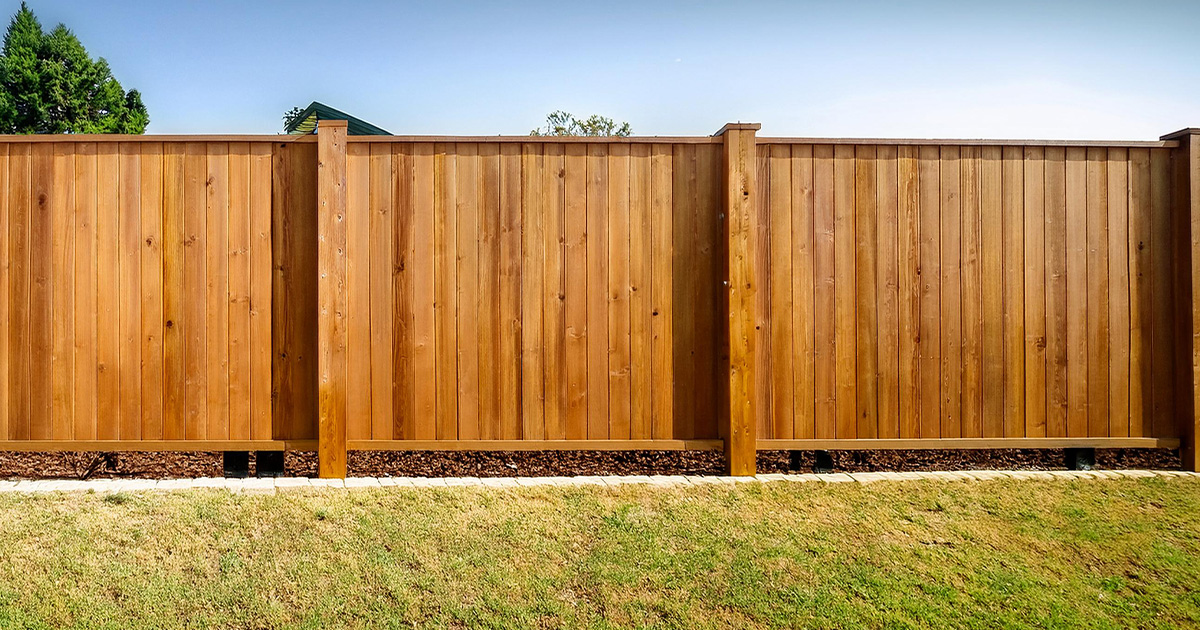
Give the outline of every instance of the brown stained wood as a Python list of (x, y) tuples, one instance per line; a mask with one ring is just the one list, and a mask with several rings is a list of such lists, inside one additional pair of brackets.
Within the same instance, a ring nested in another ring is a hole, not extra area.
[(941, 357), (940, 436), (950, 438), (962, 438), (962, 382), (963, 370), (962, 343), (963, 339), (962, 298), (961, 149), (956, 146), (941, 147), (939, 184), (940, 192), (940, 274), (941, 290), (940, 313), (940, 353)]
[(607, 439), (609, 435), (609, 405), (607, 301), (608, 191), (608, 147), (604, 144), (589, 144), (587, 148), (586, 210), (587, 294), (587, 437), (591, 439)]
[(204, 183), (205, 205), (198, 229), (206, 232), (203, 251), (205, 266), (205, 282), (204, 319), (197, 321), (198, 327), (202, 327), (205, 340), (206, 370), (198, 377), (204, 380), (207, 407), (205, 439), (229, 439), (229, 374), (228, 370), (229, 312), (229, 277), (227, 245), (228, 238), (229, 202), (228, 145), (223, 143), (211, 143), (206, 145), (207, 155), (207, 175)]
[(920, 438), (920, 343), (920, 224), (918, 151), (916, 147), (900, 146), (898, 152), (898, 327), (899, 437), (909, 439)]
[(857, 407), (856, 305), (855, 274), (855, 171), (854, 146), (834, 146), (833, 224), (834, 228), (834, 284), (835, 390), (836, 394), (835, 413), (835, 434), (838, 439), (854, 439), (857, 431), (856, 415)]
[(457, 336), (456, 307), (457, 301), (457, 237), (456, 158), (454, 145), (436, 144), (434, 150), (433, 187), (434, 247), (436, 380), (436, 439), (458, 439)]
[(1045, 180), (1046, 322), (1046, 386), (1047, 392), (1046, 437), (1066, 437), (1068, 409), (1067, 352), (1067, 236), (1065, 148), (1048, 147), (1045, 153), (1046, 161), (1044, 169)]
[(478, 144), (457, 144), (456, 211), (457, 226), (456, 287), (457, 361), (458, 439), (478, 439), (480, 434), (479, 423), (479, 374), (478, 353), (479, 342), (478, 261), (478, 209), (479, 171)]
[(920, 327), (919, 360), (920, 367), (919, 388), (919, 415), (920, 437), (925, 438), (941, 437), (941, 392), (941, 360), (940, 313), (941, 309), (940, 232), (940, 166), (938, 147), (922, 147), (918, 150), (919, 254)]
[[(164, 345), (164, 313), (163, 167), (163, 145), (155, 143), (139, 144), (139, 203), (141, 238), (140, 342), (141, 368), (140, 439), (145, 440), (162, 440), (164, 431)], [(266, 343), (267, 353), (270, 349), (269, 338)]]
[(1108, 436), (1127, 438), (1130, 434), (1130, 388), (1131, 366), (1130, 354), (1131, 334), (1130, 271), (1129, 161), (1128, 150), (1123, 148), (1112, 148), (1107, 150), (1108, 261), (1107, 277), (1109, 297), (1109, 416)]
[(1088, 437), (1107, 437), (1109, 427), (1109, 302), (1107, 277), (1109, 272), (1108, 247), (1107, 151), (1099, 148), (1089, 148), (1087, 152), (1086, 176), (1087, 250), (1087, 323), (1088, 351), (1087, 360), (1088, 386), (1087, 393)]
[(1152, 250), (1150, 259), (1152, 316), (1151, 323), (1151, 367), (1153, 424), (1143, 427), (1154, 437), (1176, 437), (1179, 430), (1176, 414), (1175, 379), (1175, 358), (1177, 342), (1172, 327), (1175, 310), (1175, 284), (1172, 277), (1172, 263), (1175, 252), (1171, 212), (1170, 155), (1167, 149), (1153, 149), (1150, 156), (1150, 210)]
[[(30, 353), (31, 405), (29, 419), (29, 439), (52, 439), (51, 364), (50, 360), (52, 339), (51, 324), (52, 310), (52, 252), (51, 245), (54, 225), (51, 210), (51, 190), (55, 147), (51, 144), (35, 145), (32, 154), (30, 261), (31, 286), (30, 291)], [(114, 361), (112, 369), (115, 379), (116, 365)]]
[(51, 330), (50, 364), (51, 394), (52, 399), (50, 436), (59, 441), (73, 438), (73, 372), (74, 332), (73, 325), (74, 297), (73, 293), (74, 271), (73, 208), (75, 146), (69, 143), (54, 143), (53, 148), (49, 203), (51, 226), (50, 254), (51, 258), (50, 272), (47, 278), (50, 288), (52, 317), (49, 322)]
[(9, 232), (9, 153), (12, 145), (6, 144), (0, 147), (0, 439), (8, 439), (11, 429), (10, 396), (10, 374), (12, 359), (12, 353), (8, 331), (11, 325), (9, 295), (10, 297), (10, 270), (11, 266)]
[(632, 372), (630, 270), (630, 157), (629, 144), (614, 144), (609, 146), (608, 169), (608, 213), (609, 217), (607, 250), (608, 270), (608, 333), (609, 343), (608, 366), (609, 390), (609, 439), (629, 439), (631, 434), (632, 394)]
[[(654, 385), (651, 397), (651, 438), (665, 439), (673, 436), (675, 383), (673, 357), (674, 340), (673, 333), (673, 210), (673, 158), (671, 146), (653, 145), (650, 149), (650, 217), (652, 246), (651, 280), (652, 376)], [(568, 291), (570, 291), (569, 270), (568, 266)]]
[[(544, 411), (546, 439), (561, 440), (567, 437), (566, 417), (567, 389), (566, 366), (566, 331), (565, 308), (566, 280), (565, 158), (563, 144), (547, 143), (544, 147), (542, 180), (543, 210), (544, 279), (541, 299), (544, 348)], [(514, 300), (505, 310), (515, 314), (521, 311)], [(514, 248), (520, 246), (516, 235), (509, 237)], [(510, 291), (509, 300), (516, 298), (516, 291)], [(515, 433), (511, 432), (503, 437), (513, 437)]]
[(1004, 274), (1004, 306), (1003, 325), (1004, 347), (1004, 437), (1020, 437), (1024, 436), (1025, 390), (1024, 276), (1025, 270), (1024, 239), (1024, 169), (1023, 152), (1020, 147), (1004, 147), (1002, 154), (1002, 206)]
[(981, 148), (967, 146), (960, 149), (960, 176), (962, 319), (962, 389), (961, 394), (962, 438), (978, 438), (983, 434), (983, 407), (982, 356), (983, 338), (982, 320), (981, 179)]
[[(756, 437), (771, 437), (774, 429), (773, 412), (776, 407), (774, 400), (776, 394), (774, 374), (775, 370), (773, 349), (775, 324), (786, 326), (781, 315), (772, 311), (772, 301), (775, 296), (772, 290), (772, 234), (774, 226), (771, 215), (771, 176), (769, 146), (755, 147), (754, 167), (756, 172), (756, 182), (761, 185), (765, 194), (757, 196), (753, 205), (754, 217), (752, 236), (754, 240), (753, 274), (764, 282), (761, 290), (755, 292), (755, 317), (753, 353), (755, 427)], [(694, 361), (688, 365), (694, 375), (696, 366)], [(694, 397), (689, 403), (689, 409), (695, 409)], [(692, 302), (688, 310), (695, 311), (697, 306)], [(694, 263), (687, 268), (696, 269)], [(785, 386), (790, 387), (790, 382), (784, 382)]]
[(1005, 375), (1003, 325), (1004, 298), (1003, 294), (1004, 280), (1002, 180), (1001, 147), (983, 147), (981, 152), (980, 227), (981, 268), (982, 368), (982, 438), (1004, 437), (1004, 381)]
[[(502, 328), (499, 365), (500, 385), (500, 437), (504, 439), (516, 439), (522, 436), (522, 311), (522, 253), (523, 249), (522, 196), (522, 170), (520, 145), (505, 144), (500, 146), (500, 259), (500, 315)], [(564, 362), (562, 378), (565, 386), (566, 366)]]
[(892, 146), (881, 146), (876, 148), (876, 197), (877, 201), (876, 222), (877, 245), (876, 250), (877, 271), (875, 284), (878, 319), (876, 337), (878, 364), (878, 438), (898, 438), (900, 429), (899, 402), (899, 194), (897, 148)]
[(414, 147), (410, 143), (392, 146), (392, 171), (390, 175), (393, 188), (392, 254), (391, 267), (392, 287), (395, 312), (393, 322), (393, 344), (391, 350), (391, 361), (393, 368), (393, 396), (392, 425), (388, 430), (393, 439), (416, 439), (416, 391), (414, 311), (415, 307), (413, 263), (415, 255), (414, 228), (415, 219), (414, 202)]
[[(765, 430), (758, 435), (765, 438), (792, 439), (794, 435), (795, 380), (793, 314), (795, 308), (793, 297), (794, 270), (792, 265), (793, 211), (791, 168), (791, 147), (784, 145), (774, 145), (767, 149), (768, 177), (759, 179), (762, 193), (760, 197), (768, 204), (769, 238), (769, 273), (760, 273), (759, 277), (770, 281), (764, 292), (769, 291), (773, 317), (771, 323), (769, 345), (762, 347), (761, 354), (769, 356), (769, 362), (765, 366), (771, 381), (771, 406), (760, 411), (759, 416), (767, 419)], [(758, 362), (758, 369), (764, 369), (764, 363)]]
[[(177, 440), (185, 438), (184, 316), (184, 254), (186, 237), (184, 220), (185, 144), (164, 144), (163, 153), (163, 187), (162, 191), (163, 255), (162, 285), (163, 291), (163, 440)], [(104, 174), (105, 159), (101, 153), (100, 170), (100, 182), (106, 181)], [(100, 246), (102, 252), (106, 239), (101, 238)], [(102, 305), (99, 316), (104, 317), (105, 311)], [(104, 205), (102, 200), (100, 206), (102, 218)], [(105, 407), (102, 393), (101, 410)], [(115, 357), (115, 337), (112, 352)], [(100, 392), (104, 393), (105, 387), (101, 384)], [(100, 354), (103, 362), (103, 344)], [(98, 330), (105, 330), (98, 323)], [(104, 378), (104, 370), (99, 374)]]
[(142, 401), (141, 318), (141, 253), (142, 247), (140, 218), (141, 212), (140, 189), (140, 148), (136, 143), (119, 144), (119, 169), (120, 173), (119, 194), (119, 304), (119, 372), (120, 422), (119, 435), (122, 440), (140, 440), (142, 419), (141, 408)]
[(230, 143), (229, 148), (229, 193), (227, 262), (229, 273), (228, 323), (229, 331), (228, 347), (229, 359), (229, 439), (251, 440), (251, 296), (251, 275), (250, 258), (252, 238), (251, 233), (250, 199), (251, 191), (249, 143)]
[(815, 413), (815, 373), (814, 300), (815, 277), (813, 149), (811, 145), (791, 146), (790, 175), (791, 184), (790, 201), (792, 244), (792, 290), (793, 388), (793, 437), (803, 439), (815, 437), (816, 418)]
[(832, 146), (814, 146), (814, 261), (815, 277), (814, 292), (815, 384), (815, 437), (828, 439), (836, 436), (836, 403), (835, 334), (834, 323), (836, 318), (834, 289), (835, 265), (835, 245), (834, 240), (835, 220), (833, 190), (834, 168)]
[(31, 194), (31, 145), (11, 145), (9, 152), (7, 189), (1, 192), (7, 196), (8, 230), (1, 236), (9, 240), (7, 252), (9, 287), (0, 299), (7, 301), (9, 317), (8, 327), (0, 332), (6, 336), (10, 355), (8, 378), (8, 431), (0, 437), (13, 440), (26, 440), (30, 438), (31, 402), (31, 342), (32, 338), (30, 293), (32, 284), (31, 269), (31, 226), (34, 209)]
[(183, 279), (181, 324), (184, 338), (183, 351), (184, 404), (184, 438), (191, 440), (207, 439), (208, 422), (206, 308), (208, 298), (207, 238), (206, 203), (206, 147), (204, 143), (192, 142), (184, 144), (183, 223)]
[(392, 439), (394, 422), (393, 374), (394, 314), (397, 308), (393, 276), (394, 221), (392, 147), (385, 145), (370, 145), (368, 204), (366, 217), (369, 233), (369, 253), (368, 257), (370, 338), (369, 345), (370, 375), (370, 427), (369, 436), (373, 439)]
[(1152, 253), (1150, 152), (1145, 149), (1130, 149), (1129, 200), (1130, 325), (1129, 436), (1134, 437), (1150, 436), (1153, 425), (1152, 390), (1152, 325), (1153, 317), (1151, 257)]
[[(272, 335), (271, 331), (272, 257), (271, 193), (272, 189), (271, 160), (271, 145), (257, 142), (249, 145), (250, 158), (250, 319), (251, 437), (255, 440), (266, 440), (272, 438)], [(142, 159), (143, 169), (143, 208), (146, 208), (146, 163), (149, 157), (144, 151)], [(143, 268), (146, 268), (148, 250), (143, 252)], [(161, 318), (161, 309), (151, 312), (151, 316)], [(145, 304), (143, 310), (143, 322), (147, 322)], [(148, 276), (143, 272), (143, 287)]]
[(877, 275), (879, 271), (878, 249), (877, 148), (871, 145), (856, 147), (855, 199), (855, 227), (856, 345), (856, 438), (879, 438), (879, 407), (878, 384), (881, 359), (878, 343)]
[(1047, 296), (1045, 287), (1046, 273), (1046, 247), (1045, 236), (1046, 222), (1045, 199), (1045, 149), (1041, 147), (1027, 147), (1024, 151), (1024, 333), (1025, 419), (1022, 435), (1026, 437), (1045, 437), (1047, 404), (1046, 308)]
[(696, 215), (697, 281), (696, 286), (696, 346), (694, 355), (696, 370), (696, 413), (691, 437), (698, 439), (718, 437), (718, 416), (724, 389), (729, 386), (722, 358), (727, 353), (720, 350), (728, 343), (718, 316), (725, 299), (722, 282), (726, 248), (718, 218), (722, 212), (724, 189), (722, 170), (722, 153), (719, 146), (697, 145), (697, 178), (695, 211)]
[(1088, 431), (1088, 346), (1091, 341), (1087, 336), (1087, 256), (1086, 149), (1073, 147), (1067, 149), (1065, 159), (1066, 239), (1067, 395), (1067, 437), (1085, 437)]
[[(521, 348), (522, 368), (521, 383), (522, 399), (522, 437), (529, 439), (541, 439), (545, 438), (544, 409), (544, 379), (542, 310), (537, 298), (543, 291), (544, 249), (542, 202), (542, 145), (530, 143), (522, 146), (521, 156), (522, 176), (522, 255), (521, 278), (522, 344)], [(589, 300), (592, 294), (591, 262), (589, 258)], [(597, 421), (606, 422), (608, 416), (601, 416)], [(593, 362), (588, 369), (600, 369)], [(589, 329), (594, 322), (589, 313)], [(605, 361), (601, 375), (607, 374)], [(608, 322), (601, 322), (596, 326), (605, 327)], [(593, 253), (589, 245), (589, 257)], [(589, 196), (591, 191), (589, 178)], [(589, 428), (592, 420), (589, 416)], [(590, 218), (592, 209), (589, 205)]]
[(565, 149), (565, 216), (566, 288), (565, 299), (567, 400), (566, 411), (566, 431), (568, 439), (588, 439), (588, 347), (587, 294), (588, 272), (587, 189), (587, 146), (580, 144), (566, 144)]
[[(480, 436), (484, 439), (499, 439), (502, 433), (500, 413), (500, 379), (498, 367), (500, 358), (501, 329), (500, 310), (500, 169), (499, 144), (485, 144), (480, 146), (480, 176), (478, 225), (479, 285), (479, 355)], [(540, 301), (534, 304), (540, 312)]]
[[(74, 174), (76, 193), (73, 203), (74, 240), (75, 244), (74, 293), (75, 309), (73, 315), (75, 342), (73, 366), (74, 378), (74, 439), (97, 439), (97, 403), (96, 298), (97, 294), (96, 273), (96, 146), (92, 143), (80, 143), (76, 148), (75, 170)], [(0, 164), (6, 166), (7, 154), (0, 154)], [(137, 437), (136, 432), (128, 437)]]
[(346, 129), (344, 121), (323, 121), (318, 128), (317, 197), (318, 293), (318, 370), (319, 380), (318, 409), (318, 475), (323, 478), (344, 478), (346, 474), (346, 406), (347, 397), (346, 314), (346, 251), (348, 238), (345, 221), (347, 209), (346, 183), (347, 179)]
[[(649, 439), (653, 438), (652, 421), (652, 401), (654, 389), (663, 385), (654, 381), (653, 374), (652, 333), (654, 324), (652, 275), (653, 271), (652, 178), (651, 145), (636, 144), (630, 146), (629, 218), (630, 276), (631, 420), (630, 439)], [(554, 372), (550, 360), (553, 346), (551, 342), (550, 313), (546, 315), (547, 335), (547, 437), (550, 438), (550, 380)], [(547, 284), (551, 278), (551, 257), (547, 250)], [(548, 155), (547, 172), (552, 173), (554, 169), (550, 168)], [(550, 214), (548, 206), (547, 218), (549, 231)], [(554, 200), (554, 195), (548, 195), (547, 200)], [(547, 244), (551, 242), (548, 233)]]
[(724, 437), (727, 472), (732, 475), (753, 475), (755, 471), (755, 426), (756, 422), (754, 356), (759, 350), (755, 345), (754, 325), (756, 320), (754, 309), (755, 292), (768, 290), (764, 284), (760, 289), (759, 282), (767, 280), (756, 275), (756, 250), (759, 241), (754, 235), (757, 197), (762, 192), (758, 187), (754, 130), (739, 131), (726, 131), (722, 164), (724, 172), (722, 179), (727, 183), (722, 202), (726, 220), (723, 230), (726, 258), (726, 300), (730, 315), (727, 331), (729, 357), (728, 388), (728, 425), (719, 430)]
[(382, 146), (356, 143), (347, 145), (347, 297), (348, 308), (347, 327), (347, 382), (368, 385), (348, 388), (346, 408), (347, 439), (372, 439), (372, 396), (377, 384), (372, 380), (372, 361), (373, 355), (371, 333), (372, 316), (371, 275), (372, 270), (371, 247), (371, 186), (372, 170), (370, 150), (374, 147)]
[(435, 301), (437, 297), (435, 279), (435, 227), (434, 146), (430, 144), (415, 144), (413, 148), (413, 256), (412, 260), (413, 308), (413, 358), (415, 383), (414, 400), (414, 423), (413, 438), (418, 439), (434, 439), (437, 435), (437, 416), (439, 412), (436, 379), (441, 372), (437, 365)]

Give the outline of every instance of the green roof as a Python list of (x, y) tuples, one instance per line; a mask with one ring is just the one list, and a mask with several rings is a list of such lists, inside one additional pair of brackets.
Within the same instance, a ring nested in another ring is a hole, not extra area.
[(290, 124), (285, 127), (287, 134), (299, 135), (315, 133), (318, 120), (344, 120), (348, 122), (348, 135), (392, 135), (390, 132), (372, 124), (316, 101), (314, 101)]

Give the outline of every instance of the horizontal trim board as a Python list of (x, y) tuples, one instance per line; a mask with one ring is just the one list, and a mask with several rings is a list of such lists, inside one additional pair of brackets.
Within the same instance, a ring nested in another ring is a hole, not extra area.
[(1122, 141), (1056, 140), (1014, 139), (1009, 140), (993, 139), (909, 139), (887, 138), (800, 138), (778, 137), (756, 137), (756, 144), (840, 145), (886, 145), (909, 146), (1001, 146), (1040, 147), (1100, 147), (1123, 148), (1172, 148), (1180, 145), (1175, 141)]
[(717, 439), (676, 440), (672, 439), (654, 440), (444, 440), (348, 440), (347, 450), (462, 451), (577, 451), (656, 450), (719, 450), (723, 448), (723, 440)]
[(0, 143), (84, 143), (107, 142), (282, 142), (316, 143), (316, 135), (293, 135), (283, 134), (261, 135), (207, 134), (183, 135), (175, 134), (161, 135), (96, 134), (35, 134), (31, 135), (0, 135)]
[(537, 143), (625, 144), (722, 144), (725, 138), (717, 136), (691, 136), (679, 137), (657, 136), (604, 137), (590, 136), (429, 136), (425, 135), (391, 136), (368, 135), (370, 136), (348, 136), (347, 141), (351, 143), (361, 142), (370, 143), (388, 142), (401, 143)]
[(148, 452), (171, 451), (315, 451), (317, 447), (317, 440), (150, 440), (146, 441), (96, 440), (79, 441), (57, 440), (0, 441), (0, 451), (41, 452), (87, 451), (92, 452)]
[(1181, 441), (1177, 438), (1147, 438), (1143, 437), (1103, 438), (980, 438), (884, 439), (846, 439), (781, 440), (763, 439), (757, 440), (757, 450), (945, 450), (968, 449), (1039, 449), (1062, 448), (1177, 448)]

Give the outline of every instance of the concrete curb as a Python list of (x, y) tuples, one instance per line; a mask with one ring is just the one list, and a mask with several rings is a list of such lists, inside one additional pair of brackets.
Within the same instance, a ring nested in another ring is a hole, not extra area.
[(344, 479), (274, 478), (249, 478), (245, 479), (209, 478), (155, 480), (144, 479), (54, 480), (0, 480), (0, 493), (96, 492), (100, 493), (157, 491), (161, 492), (197, 489), (223, 489), (234, 493), (271, 494), (278, 492), (308, 491), (326, 488), (353, 489), (377, 489), (393, 487), (420, 488), (476, 487), (483, 488), (616, 486), (629, 485), (648, 485), (660, 487), (747, 483), (800, 483), (811, 482), (868, 484), (882, 482), (914, 481), (983, 482), (1008, 479), (1021, 480), (1096, 480), (1130, 478), (1200, 478), (1200, 473), (1179, 471), (1119, 470), (1085, 471), (1011, 471), (985, 470), (979, 471), (890, 472), (805, 474), (765, 474), (754, 477), (688, 476), (620, 476), (453, 478), (389, 477), (380, 478), (358, 477)]

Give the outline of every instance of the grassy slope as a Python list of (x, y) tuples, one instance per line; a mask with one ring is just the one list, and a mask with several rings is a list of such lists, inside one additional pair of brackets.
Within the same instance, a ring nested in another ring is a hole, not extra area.
[(1172, 628), (1200, 624), (1200, 481), (1150, 480), (961, 483), (781, 484), (665, 489), (648, 488), (391, 490), (245, 496), (199, 491), (184, 494), (39, 496), (0, 495), (0, 627), (506, 627), (1114, 628)]

